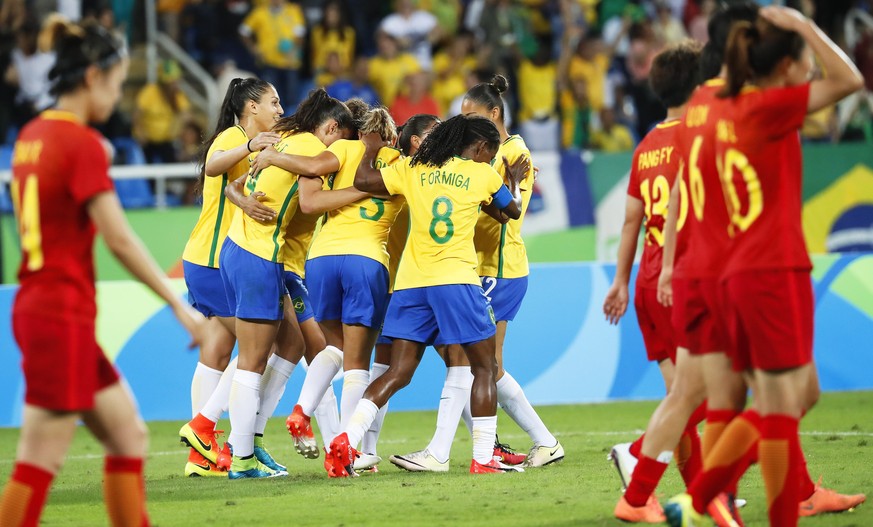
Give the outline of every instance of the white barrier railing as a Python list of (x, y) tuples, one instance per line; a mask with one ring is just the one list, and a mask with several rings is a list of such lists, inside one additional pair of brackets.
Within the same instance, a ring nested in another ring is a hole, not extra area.
[[(191, 163), (175, 163), (171, 164), (137, 165), (120, 165), (110, 167), (110, 176), (116, 180), (145, 179), (155, 179), (155, 193), (156, 207), (161, 208), (166, 207), (166, 199), (167, 193), (166, 180), (172, 178), (194, 179), (198, 177), (196, 166)], [(11, 170), (2, 170), (0, 174), (0, 183), (5, 184), (11, 181)], [(0, 187), (0, 193), (5, 192), (5, 188)]]

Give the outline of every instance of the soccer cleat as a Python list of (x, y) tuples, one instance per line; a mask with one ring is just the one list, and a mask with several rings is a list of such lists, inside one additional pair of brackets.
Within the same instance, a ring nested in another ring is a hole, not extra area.
[(472, 474), (501, 474), (511, 472), (524, 472), (523, 468), (516, 466), (512, 466), (504, 464), (493, 458), (488, 464), (481, 464), (474, 459), (471, 461), (470, 472)]
[(191, 449), (188, 460), (185, 466), (184, 473), (186, 477), (227, 477), (227, 472), (219, 469), (216, 465), (210, 462), (194, 449)]
[(232, 462), (232, 447), (229, 443), (225, 442), (224, 446), (218, 454), (216, 464), (220, 469), (225, 471), (229, 470), (230, 466)]
[(500, 443), (496, 435), (495, 438), (495, 443), (493, 453), (493, 457), (497, 459), (501, 462), (507, 465), (520, 465), (525, 461), (526, 455), (521, 453), (515, 452), (508, 444)]
[(316, 459), (319, 455), (317, 444), (312, 430), (310, 418), (304, 414), (300, 405), (295, 405), (293, 410), (286, 420), (286, 427), (293, 439), (296, 451), (303, 456), (309, 459)]
[(666, 520), (663, 509), (653, 494), (643, 506), (635, 507), (629, 504), (623, 495), (614, 508), (614, 516), (620, 520), (631, 523), (650, 523), (657, 524), (664, 523)]
[(224, 432), (212, 429), (200, 430), (193, 428), (190, 422), (182, 426), (179, 432), (180, 440), (181, 444), (185, 445), (195, 450), (212, 463), (217, 464), (219, 449), (216, 439), (216, 436)]
[(633, 472), (638, 461), (637, 458), (630, 453), (630, 449), (631, 443), (622, 443), (614, 446), (607, 457), (608, 460), (612, 461), (619, 475), (623, 489), (627, 489), (632, 477)]
[(706, 512), (711, 517), (714, 524), (718, 527), (744, 527), (733, 501), (727, 494), (721, 492), (707, 507)]
[(841, 494), (833, 490), (822, 487), (820, 477), (813, 493), (808, 499), (804, 500), (799, 503), (799, 516), (804, 517), (830, 512), (841, 512), (849, 510), (865, 502), (866, 498), (865, 494), (847, 495)]
[(531, 449), (522, 465), (524, 468), (532, 468), (545, 466), (554, 463), (562, 461), (564, 457), (564, 451), (560, 442), (556, 442), (556, 444), (550, 447), (534, 445)]
[(711, 521), (705, 516), (694, 510), (691, 495), (684, 493), (671, 498), (664, 507), (664, 513), (668, 524), (672, 527), (708, 527), (712, 525)]
[(328, 473), (329, 477), (353, 477), (357, 476), (353, 465), (355, 460), (359, 455), (355, 448), (350, 444), (347, 433), (344, 432), (332, 440), (329, 451), (326, 452), (325, 463), (325, 467)]
[(287, 470), (285, 466), (275, 461), (264, 445), (263, 437), (256, 435), (254, 439), (254, 455), (257, 460), (275, 472), (283, 472), (287, 475)]
[(229, 479), (233, 480), (240, 479), (273, 478), (272, 477), (286, 476), (288, 472), (277, 472), (264, 465), (253, 456), (242, 458), (233, 455), (231, 467), (227, 474)]
[(377, 465), (383, 460), (380, 456), (373, 454), (359, 453), (358, 457), (354, 460), (353, 467), (356, 472), (378, 472)]
[(427, 449), (400, 456), (395, 455), (389, 456), (389, 461), (397, 467), (413, 472), (447, 472), (449, 469), (449, 461), (441, 462), (434, 457)]

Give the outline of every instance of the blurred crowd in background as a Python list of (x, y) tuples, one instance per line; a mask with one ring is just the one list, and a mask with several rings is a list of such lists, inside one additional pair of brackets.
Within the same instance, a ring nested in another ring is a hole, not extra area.
[[(652, 58), (666, 45), (689, 38), (705, 44), (707, 39), (706, 20), (717, 4), (715, 0), (202, 0), (155, 0), (159, 27), (214, 76), (221, 96), (233, 77), (256, 75), (274, 84), (288, 113), (311, 88), (324, 85), (331, 95), (344, 100), (355, 96), (387, 107), (399, 125), (415, 113), (431, 113), (446, 117), (459, 113), (461, 98), (468, 88), (499, 73), (510, 79), (509, 112), (512, 130), (521, 133), (533, 150), (570, 148), (614, 152), (627, 151), (666, 114), (647, 85)], [(41, 21), (54, 10), (74, 19), (92, 18), (104, 26), (126, 32), (134, 55), (145, 39), (144, 0), (3, 0), (0, 15), (0, 140), (10, 141), (22, 124), (52, 103), (47, 77), (54, 57), (37, 49), (37, 36)], [(140, 144), (148, 162), (175, 162), (195, 159), (207, 119), (203, 111), (195, 111), (178, 83), (182, 73), (177, 62), (161, 60), (156, 83), (131, 87), (130, 99), (102, 130), (110, 137), (132, 137)], [(816, 20), (852, 56), (866, 78), (866, 90), (844, 101), (839, 108), (828, 108), (809, 117), (802, 134), (808, 142), (873, 141), (870, 112), (873, 105), (873, 3), (869, 0), (800, 0), (786, 2)]]

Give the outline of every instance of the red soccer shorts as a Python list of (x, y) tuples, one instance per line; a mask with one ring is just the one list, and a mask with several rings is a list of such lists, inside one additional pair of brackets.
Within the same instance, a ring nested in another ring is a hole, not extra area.
[(723, 284), (727, 299), (728, 327), (732, 340), (735, 344), (734, 369), (741, 371), (751, 368), (767, 371), (777, 371), (799, 367), (812, 362), (814, 315), (814, 298), (809, 271), (783, 270), (757, 270), (738, 273), (728, 278)]
[(672, 320), (675, 337), (678, 345), (687, 349), (694, 355), (701, 355), (716, 352), (729, 352), (729, 343), (720, 296), (719, 283), (714, 279), (673, 279), (673, 311)]
[(94, 324), (81, 321), (13, 313), (13, 332), (22, 354), (22, 366), (26, 384), (25, 403), (45, 409), (60, 411), (85, 411), (93, 408), (95, 393), (119, 381), (119, 375), (96, 341)]
[(671, 308), (660, 304), (657, 300), (657, 289), (636, 286), (634, 303), (638, 321), (645, 345), (648, 360), (658, 362), (669, 359), (675, 364), (676, 352), (676, 345), (673, 335), (673, 328), (671, 320), (672, 312)]

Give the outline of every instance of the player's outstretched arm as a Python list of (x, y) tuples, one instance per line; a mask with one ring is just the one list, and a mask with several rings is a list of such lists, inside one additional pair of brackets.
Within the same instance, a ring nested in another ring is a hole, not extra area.
[(374, 168), (373, 164), (377, 156), (380, 149), (384, 146), (384, 142), (377, 133), (363, 135), (362, 140), (366, 146), (365, 154), (357, 168), (354, 181), (354, 187), (359, 190), (374, 195), (386, 196), (390, 195), (382, 177), (380, 170)]
[(191, 347), (198, 346), (202, 343), (205, 329), (205, 318), (178, 297), (171, 289), (166, 276), (129, 226), (117, 196), (114, 192), (103, 192), (93, 197), (88, 204), (88, 213), (112, 254), (127, 270), (169, 304), (178, 320), (192, 337)]
[(214, 152), (204, 166), (204, 172), (207, 177), (213, 177), (222, 175), (248, 156), (250, 154), (264, 149), (274, 144), (280, 140), (280, 135), (273, 132), (262, 132), (246, 143), (232, 149)]
[(603, 310), (607, 321), (612, 324), (617, 324), (621, 318), (626, 312), (629, 301), (628, 285), (632, 267), (636, 252), (640, 228), (644, 214), (644, 205), (642, 201), (628, 194), (626, 202), (626, 213), (621, 235), (617, 258), (616, 275), (604, 301)]
[(318, 214), (334, 210), (370, 196), (370, 194), (351, 187), (335, 190), (324, 190), (322, 177), (299, 177), (298, 182), (299, 201), (300, 209), (304, 214)]
[(243, 193), (243, 187), (248, 176), (244, 175), (226, 185), (224, 192), (229, 201), (238, 207), (248, 216), (262, 223), (269, 223), (275, 220), (276, 216), (276, 212), (272, 209), (260, 203), (260, 200), (266, 196), (263, 192), (257, 191), (247, 196)]
[(275, 151), (275, 148), (270, 147), (265, 149), (254, 159), (249, 174), (256, 174), (272, 165), (292, 173), (304, 176), (319, 176), (337, 172), (340, 168), (340, 164), (335, 154), (326, 150), (315, 156), (304, 156)]

